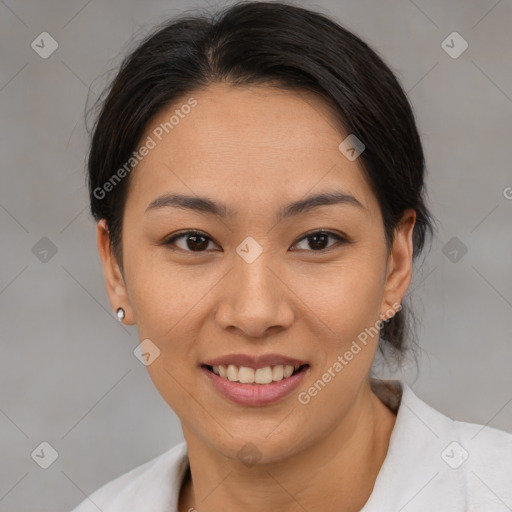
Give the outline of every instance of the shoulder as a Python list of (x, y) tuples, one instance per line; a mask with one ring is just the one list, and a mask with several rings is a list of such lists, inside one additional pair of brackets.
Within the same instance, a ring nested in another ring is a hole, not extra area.
[(458, 421), (453, 421), (453, 429), (456, 434), (456, 441), (450, 445), (444, 454), (445, 458), (454, 455), (451, 459), (465, 473), (469, 502), (472, 506), (471, 510), (477, 510), (482, 507), (488, 510), (495, 510), (490, 506), (503, 507), (512, 505), (512, 433), (501, 430), (484, 425)]
[(459, 502), (464, 504), (466, 511), (487, 510), (485, 511), (503, 510), (504, 505), (512, 506), (512, 433), (485, 425), (456, 420), (433, 408), (412, 394), (408, 388), (408, 405), (432, 430), (432, 434), (425, 435), (424, 445), (439, 462), (432, 466), (438, 471), (434, 488), (441, 486), (444, 495), (451, 488), (451, 493), (459, 496)]
[[(406, 506), (415, 511), (443, 510), (473, 512), (481, 511), (496, 512), (508, 509), (512, 504), (512, 433), (484, 425), (455, 420), (432, 407), (417, 396), (405, 382), (387, 381), (375, 388), (391, 407), (395, 402), (399, 403), (395, 425), (390, 439), (388, 452), (377, 478), (372, 494), (363, 512), (384, 512), (400, 510)], [(383, 390), (384, 385), (391, 392), (401, 387), (397, 400), (388, 400)]]
[[(504, 456), (512, 456), (512, 433), (485, 425), (461, 421), (453, 420), (453, 430), (458, 433), (460, 440), (466, 443), (469, 449), (474, 453), (475, 458), (478, 454), (479, 460), (484, 460), (487, 458), (493, 458), (497, 455)], [(512, 468), (512, 459), (507, 461)]]
[(116, 478), (106, 483), (83, 500), (72, 512), (97, 512), (99, 508), (103, 512), (126, 512), (147, 509), (149, 502), (153, 505), (151, 509), (157, 512), (168, 509), (158, 508), (160, 503), (165, 503), (169, 507), (169, 501), (177, 497), (182, 477), (188, 465), (186, 442), (182, 442), (160, 455)]

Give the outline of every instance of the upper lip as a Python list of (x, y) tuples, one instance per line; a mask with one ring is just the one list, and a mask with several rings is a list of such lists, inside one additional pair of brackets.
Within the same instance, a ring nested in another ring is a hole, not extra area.
[(243, 366), (256, 369), (268, 366), (283, 365), (292, 365), (296, 368), (307, 363), (308, 362), (278, 354), (266, 354), (255, 356), (237, 353), (223, 356), (203, 362), (203, 365), (211, 366), (226, 365), (232, 364), (238, 366)]

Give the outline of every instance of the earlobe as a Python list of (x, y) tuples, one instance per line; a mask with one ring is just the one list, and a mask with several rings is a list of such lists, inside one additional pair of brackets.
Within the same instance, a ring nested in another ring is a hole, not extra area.
[[(126, 324), (132, 324), (133, 322), (128, 296), (124, 279), (118, 263), (112, 252), (110, 241), (110, 234), (105, 219), (101, 219), (97, 225), (97, 245), (104, 273), (106, 288), (110, 304), (118, 320)], [(122, 317), (118, 312), (121, 307), (124, 313)]]
[(412, 277), (413, 259), (413, 234), (416, 217), (416, 212), (411, 209), (407, 209), (404, 213), (395, 231), (393, 245), (388, 258), (387, 265), (387, 274), (384, 292), (383, 306), (384, 310), (381, 314), (387, 318), (390, 310), (395, 310), (394, 305), (402, 302), (403, 297), (407, 291)]

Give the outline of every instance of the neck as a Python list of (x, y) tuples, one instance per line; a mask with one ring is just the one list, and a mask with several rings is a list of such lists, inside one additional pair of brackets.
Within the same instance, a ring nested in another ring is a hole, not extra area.
[(376, 479), (386, 455), (396, 417), (373, 392), (368, 381), (343, 419), (328, 435), (312, 445), (283, 460), (276, 462), (246, 467), (237, 460), (227, 459), (206, 446), (202, 441), (184, 429), (190, 465), (190, 472), (184, 481), (179, 501), (179, 512), (188, 512), (191, 508), (201, 512), (212, 510), (255, 512), (272, 508), (285, 512), (308, 510), (338, 511), (341, 507), (345, 512), (358, 511), (363, 507), (371, 494)]

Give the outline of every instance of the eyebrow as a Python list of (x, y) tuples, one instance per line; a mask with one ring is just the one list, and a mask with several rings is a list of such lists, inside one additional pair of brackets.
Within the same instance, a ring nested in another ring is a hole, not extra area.
[[(224, 218), (231, 218), (235, 217), (235, 212), (229, 208), (226, 204), (214, 201), (207, 197), (191, 196), (179, 194), (165, 194), (154, 199), (146, 208), (145, 213), (167, 207), (186, 209), (213, 215)], [(277, 221), (293, 216), (305, 213), (321, 206), (338, 205), (351, 205), (361, 209), (365, 209), (363, 205), (353, 196), (342, 191), (328, 191), (321, 193), (308, 196), (305, 198), (290, 203), (281, 208), (277, 216)]]

